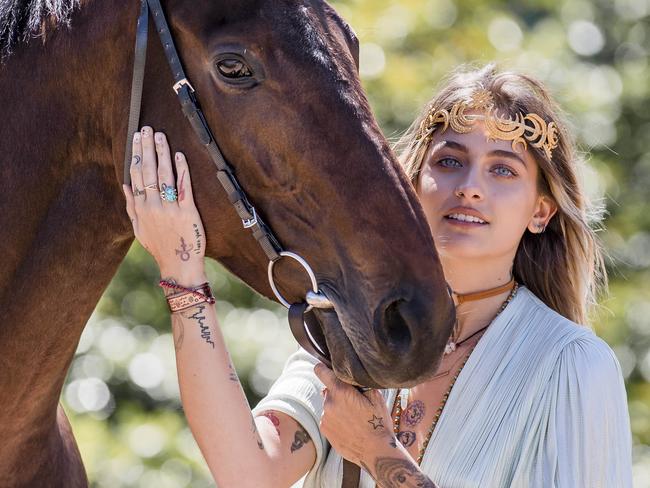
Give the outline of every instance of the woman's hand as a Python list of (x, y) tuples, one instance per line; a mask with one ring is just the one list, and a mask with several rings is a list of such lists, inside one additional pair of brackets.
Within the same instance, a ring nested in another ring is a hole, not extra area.
[[(157, 262), (163, 278), (174, 279), (181, 285), (192, 286), (200, 283), (186, 283), (185, 280), (195, 281), (204, 277), (205, 232), (197, 209), (194, 203), (188, 165), (183, 153), (175, 153), (175, 164), (179, 182), (175, 181), (169, 146), (165, 135), (161, 133), (154, 133), (152, 127), (144, 127), (133, 138), (133, 155), (130, 170), (132, 186), (123, 185), (127, 206), (127, 212), (131, 220), (136, 238)], [(160, 193), (166, 189), (165, 198)]]
[(315, 373), (325, 386), (323, 391), (324, 399), (324, 411), (320, 425), (321, 430), (335, 450), (346, 459), (365, 468), (364, 463), (368, 464), (372, 462), (371, 458), (376, 451), (373, 447), (382, 443), (388, 445), (395, 442), (392, 425), (391, 415), (381, 393), (377, 390), (370, 390), (362, 394), (354, 387), (337, 379), (333, 371), (320, 362), (314, 369)]

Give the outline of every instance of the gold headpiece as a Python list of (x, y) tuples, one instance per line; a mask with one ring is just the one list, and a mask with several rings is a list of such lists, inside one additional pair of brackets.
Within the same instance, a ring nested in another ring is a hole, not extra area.
[[(552, 150), (556, 148), (558, 143), (558, 132), (557, 125), (552, 121), (548, 123), (537, 114), (531, 113), (526, 115), (516, 114), (514, 118), (499, 116), (492, 93), (482, 88), (475, 90), (468, 101), (456, 102), (449, 112), (445, 109), (435, 110), (435, 106), (431, 108), (426, 118), (422, 121), (416, 139), (429, 142), (438, 124), (442, 124), (442, 133), (450, 126), (456, 133), (467, 133), (472, 131), (476, 120), (483, 121), (489, 134), (488, 138), (492, 140), (500, 139), (512, 142), (513, 151), (517, 151), (516, 146), (521, 143), (523, 150), (527, 150), (527, 140), (534, 147), (543, 149), (547, 157), (551, 159)], [(484, 114), (466, 114), (465, 111), (477, 111), (484, 112)]]

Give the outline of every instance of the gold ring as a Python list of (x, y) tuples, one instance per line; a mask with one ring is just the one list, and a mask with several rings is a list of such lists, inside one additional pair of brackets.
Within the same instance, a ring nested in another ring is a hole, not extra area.
[(159, 188), (157, 183), (151, 183), (153, 184), (146, 185), (145, 188), (146, 189), (154, 190), (155, 191), (159, 191)]

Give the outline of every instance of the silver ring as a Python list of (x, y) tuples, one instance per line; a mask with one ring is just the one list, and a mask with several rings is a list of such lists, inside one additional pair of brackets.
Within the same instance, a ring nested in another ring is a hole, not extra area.
[(153, 184), (146, 185), (145, 188), (146, 189), (152, 190), (159, 191), (158, 184), (156, 183), (151, 183)]
[[(316, 278), (310, 266), (303, 258), (296, 254), (288, 251), (283, 251), (278, 254), (282, 257), (288, 257), (297, 261), (306, 271), (311, 281), (312, 289), (310, 292), (317, 295), (322, 295), (318, 289)], [(286, 308), (290, 308), (291, 304), (282, 296), (275, 285), (273, 273), (273, 267), (278, 260), (269, 262), (268, 271), (268, 276), (269, 282), (274, 293), (278, 299)], [(309, 311), (314, 307), (310, 303), (305, 312)]]
[(178, 197), (177, 189), (174, 187), (165, 183), (163, 183), (161, 188), (160, 195), (161, 200), (169, 202), (173, 202), (177, 201)]

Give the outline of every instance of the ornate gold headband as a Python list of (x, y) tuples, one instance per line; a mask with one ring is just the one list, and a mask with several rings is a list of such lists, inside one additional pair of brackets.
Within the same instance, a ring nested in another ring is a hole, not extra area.
[[(512, 142), (513, 151), (517, 151), (516, 145), (522, 144), (523, 150), (527, 150), (527, 140), (534, 147), (543, 149), (547, 157), (551, 159), (552, 150), (556, 148), (558, 143), (558, 132), (557, 125), (552, 121), (548, 123), (537, 114), (531, 113), (526, 115), (516, 114), (514, 118), (499, 116), (492, 93), (485, 89), (481, 88), (475, 90), (468, 101), (455, 102), (450, 111), (444, 109), (436, 110), (433, 106), (421, 124), (416, 139), (429, 142), (438, 124), (443, 124), (441, 131), (444, 132), (449, 125), (456, 133), (467, 133), (472, 131), (476, 120), (482, 120), (489, 134), (488, 138), (492, 140), (500, 139)], [(465, 111), (479, 111), (485, 114), (466, 114)]]

